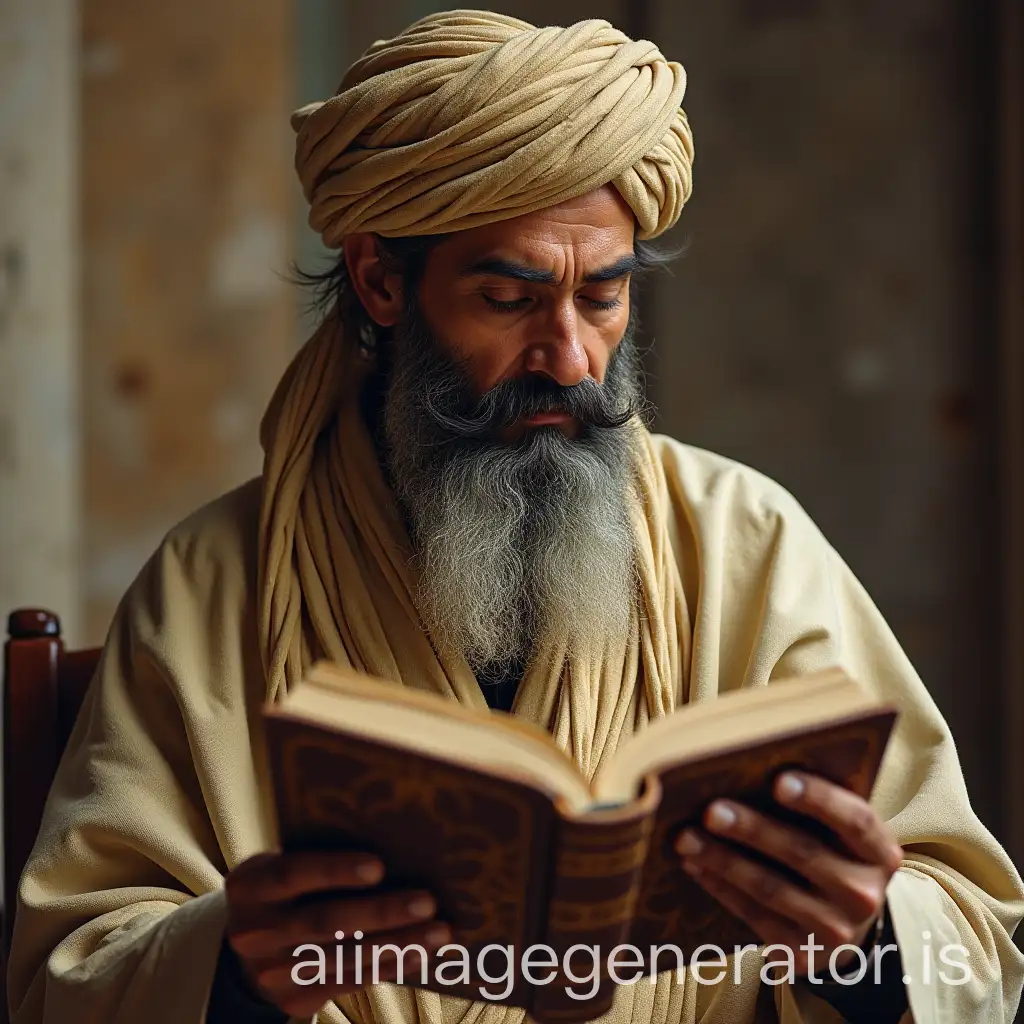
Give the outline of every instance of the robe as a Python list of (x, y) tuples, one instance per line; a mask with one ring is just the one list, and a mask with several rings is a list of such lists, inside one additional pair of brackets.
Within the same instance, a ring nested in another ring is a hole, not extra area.
[[(137, 577), (116, 612), (98, 669), (56, 775), (36, 845), (21, 882), (8, 985), (13, 1024), (202, 1024), (225, 923), (223, 876), (242, 861), (276, 845), (260, 718), (267, 687), (257, 634), (257, 573), (261, 482), (258, 478), (204, 508), (171, 531)], [(1024, 961), (1011, 939), (1024, 910), (1024, 887), (1011, 861), (972, 811), (949, 728), (868, 594), (795, 500), (779, 486), (751, 469), (663, 437), (651, 439), (668, 485), (669, 536), (692, 627), (686, 652), (686, 701), (711, 700), (722, 693), (836, 665), (902, 711), (871, 801), (905, 849), (905, 862), (889, 885), (888, 903), (908, 982), (908, 1022), (1011, 1024), (1024, 982)], [(699, 985), (690, 973), (665, 984), (622, 986), (610, 1020), (641, 1022), (655, 1017), (687, 1024), (834, 1024), (842, 1018), (804, 986), (765, 987), (758, 979), (761, 961), (750, 955), (718, 985)], [(407, 1024), (449, 1019), (439, 997), (383, 984), (321, 1011), (322, 1022)], [(945, 946), (963, 946), (972, 975), (966, 984), (943, 984), (938, 953)], [(466, 1004), (457, 1019), (484, 1022), (499, 1008)]]

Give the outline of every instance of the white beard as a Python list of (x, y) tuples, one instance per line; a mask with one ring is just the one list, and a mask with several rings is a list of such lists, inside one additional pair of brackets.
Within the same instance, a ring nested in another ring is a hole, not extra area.
[[(594, 428), (571, 440), (553, 427), (535, 428), (519, 442), (445, 436), (434, 410), (452, 400), (454, 366), (441, 355), (435, 340), (416, 319), (392, 337), (395, 349), (383, 403), (383, 430), (392, 485), (409, 521), (419, 573), (418, 607), (434, 642), (445, 652), (463, 654), (473, 668), (522, 665), (552, 631), (568, 631), (571, 648), (584, 649), (620, 636), (626, 630), (637, 594), (634, 543), (628, 508), (632, 486), (632, 431), (625, 427)], [(640, 384), (628, 333), (614, 374), (611, 366), (603, 389), (626, 397)]]

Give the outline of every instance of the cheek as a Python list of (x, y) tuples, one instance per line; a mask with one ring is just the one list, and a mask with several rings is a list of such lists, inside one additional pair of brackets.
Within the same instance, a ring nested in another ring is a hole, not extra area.
[(451, 358), (460, 362), (479, 394), (486, 391), (514, 372), (526, 343), (523, 339), (529, 333), (502, 328), (490, 323), (481, 322), (480, 318), (470, 315), (460, 315), (450, 312), (438, 334), (438, 340), (447, 339), (442, 343), (444, 352)]
[(436, 282), (424, 282), (418, 297), (420, 309), (442, 353), (451, 359), (460, 362), (478, 390), (485, 390), (499, 380), (502, 374), (501, 366), (513, 347), (504, 336), (504, 332), (496, 331), (493, 325), (482, 321), (475, 311), (471, 298), (438, 286)]
[[(527, 316), (513, 325), (501, 328), (468, 319), (452, 337), (459, 339), (458, 348), (451, 354), (466, 361), (466, 369), (479, 393), (487, 391), (505, 379), (519, 374), (532, 349), (552, 343), (543, 321), (535, 323)], [(602, 323), (595, 323), (582, 316), (578, 319), (575, 344), (582, 348), (590, 376), (603, 383), (609, 361), (624, 335), (628, 321), (628, 311), (621, 317), (611, 317)]]
[(522, 363), (522, 356), (528, 345), (522, 341), (518, 332), (510, 332), (496, 335), (492, 332), (487, 332), (485, 337), (478, 333), (476, 340), (469, 345), (465, 354), (467, 360), (466, 367), (478, 391), (482, 393), (492, 388), (502, 381), (517, 374)]
[[(520, 373), (530, 348), (552, 343), (548, 321), (543, 317), (523, 316), (505, 324), (491, 315), (482, 315), (462, 297), (449, 295), (446, 300), (436, 293), (422, 304), (441, 347), (450, 358), (460, 361), (478, 393), (486, 392), (502, 381)], [(629, 304), (612, 315), (596, 316), (577, 310), (575, 341), (584, 351), (590, 376), (603, 383), (609, 360), (625, 334), (630, 315)]]
[(587, 352), (590, 365), (590, 373), (599, 383), (603, 383), (608, 364), (613, 354), (620, 344), (628, 327), (629, 313), (628, 308), (621, 316), (610, 318), (610, 322), (593, 326), (585, 335), (584, 346)]

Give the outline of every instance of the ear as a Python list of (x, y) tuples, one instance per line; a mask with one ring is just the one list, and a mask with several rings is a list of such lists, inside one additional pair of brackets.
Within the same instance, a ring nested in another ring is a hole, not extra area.
[(401, 275), (385, 267), (378, 254), (375, 236), (369, 233), (356, 233), (345, 237), (342, 244), (345, 261), (354, 290), (370, 318), (381, 327), (392, 327), (400, 320), (404, 306)]

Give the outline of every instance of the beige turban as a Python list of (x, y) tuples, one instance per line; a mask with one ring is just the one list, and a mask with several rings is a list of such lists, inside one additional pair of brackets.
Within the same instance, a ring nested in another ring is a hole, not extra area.
[(336, 97), (296, 111), (291, 122), (297, 132), (296, 167), (311, 208), (310, 224), (333, 249), (351, 232), (369, 231), (392, 237), (449, 232), (523, 215), (612, 183), (637, 216), (641, 238), (655, 237), (674, 224), (691, 192), (692, 136), (681, 104), (687, 81), (682, 65), (668, 61), (651, 42), (633, 41), (604, 21), (590, 19), (567, 28), (536, 28), (520, 20), (490, 12), (462, 10), (427, 16), (391, 40), (377, 41), (349, 70)]

